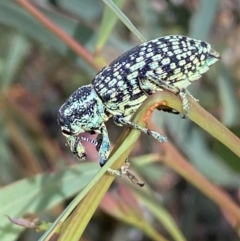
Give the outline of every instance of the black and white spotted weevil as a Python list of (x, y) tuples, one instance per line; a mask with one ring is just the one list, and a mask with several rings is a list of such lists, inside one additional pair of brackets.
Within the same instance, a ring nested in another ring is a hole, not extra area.
[[(158, 38), (139, 45), (125, 53), (115, 60), (108, 66), (102, 69), (95, 77), (90, 85), (83, 86), (76, 90), (62, 106), (59, 111), (58, 121), (72, 153), (81, 159), (85, 159), (86, 155), (85, 150), (81, 142), (83, 140), (91, 142), (96, 145), (99, 152), (101, 167), (107, 162), (110, 148), (110, 144), (105, 122), (112, 117), (115, 123), (120, 126), (125, 125), (138, 130), (153, 137), (160, 142), (166, 142), (167, 138), (158, 133), (142, 127), (130, 121), (131, 117), (147, 97), (157, 91), (168, 90), (178, 95), (182, 102), (183, 109), (187, 115), (189, 111), (186, 89), (193, 81), (199, 79), (209, 68), (213, 64), (220, 58), (219, 54), (206, 42), (182, 36), (175, 35)], [(97, 141), (86, 138), (80, 137), (79, 134), (85, 132), (92, 132), (100, 134)]]

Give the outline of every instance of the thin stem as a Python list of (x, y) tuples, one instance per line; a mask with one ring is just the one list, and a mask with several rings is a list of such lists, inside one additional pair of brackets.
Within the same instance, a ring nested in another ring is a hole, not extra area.
[(80, 43), (75, 40), (60, 28), (42, 13), (31, 3), (27, 0), (16, 0), (16, 2), (24, 8), (32, 15), (37, 19), (54, 34), (60, 39), (76, 53), (80, 56), (95, 69), (98, 70), (101, 68), (94, 60), (92, 54), (83, 47)]
[[(220, 207), (229, 213), (235, 220), (235, 222), (230, 223), (239, 234), (240, 214), (240, 209), (238, 205), (230, 198), (228, 194), (218, 187), (210, 182), (189, 163), (176, 149), (170, 142), (162, 144), (159, 143), (159, 146), (161, 146), (161, 150), (165, 153), (165, 157), (162, 161), (203, 193)], [(236, 154), (240, 157), (240, 139), (238, 138), (224, 126), (214, 117), (209, 113), (203, 109), (200, 105), (191, 98), (189, 98), (190, 107), (190, 111), (189, 118), (221, 142)], [(172, 94), (165, 92), (161, 93), (157, 93), (150, 97), (147, 102), (153, 106), (162, 101), (163, 98), (166, 101), (167, 105), (175, 109), (180, 112), (182, 112), (182, 107), (180, 102), (178, 98)], [(151, 125), (152, 129), (158, 129), (158, 127), (151, 122), (147, 122)]]

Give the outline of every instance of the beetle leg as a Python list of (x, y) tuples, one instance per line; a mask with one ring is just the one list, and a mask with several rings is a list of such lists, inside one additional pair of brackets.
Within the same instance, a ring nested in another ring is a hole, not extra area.
[[(163, 90), (168, 90), (173, 93), (179, 95), (180, 99), (181, 99), (183, 111), (186, 113), (182, 117), (185, 118), (188, 116), (189, 112), (189, 103), (187, 98), (188, 92), (187, 94), (186, 89), (181, 89), (173, 85), (168, 84), (163, 81), (155, 76), (146, 76), (138, 79), (142, 90), (146, 93), (153, 93), (159, 90), (157, 89), (159, 88)], [(152, 89), (149, 88), (151, 87), (148, 87), (152, 85)], [(155, 89), (154, 87), (155, 85)]]
[(128, 161), (128, 159), (126, 159), (124, 164), (121, 166), (120, 170), (118, 170), (108, 169), (108, 173), (112, 175), (122, 177), (120, 176), (125, 175), (133, 182), (131, 183), (136, 184), (141, 187), (142, 187), (146, 184), (145, 183), (141, 181), (138, 177), (129, 170), (130, 164)]
[(98, 144), (96, 145), (96, 149), (99, 153), (100, 148), (102, 144), (103, 138), (102, 134), (99, 134), (97, 137), (96, 141)]
[(141, 187), (142, 187), (146, 184), (140, 180), (136, 175), (129, 170), (130, 164), (128, 161), (128, 159), (126, 159), (124, 164), (121, 168), (121, 174), (126, 175), (132, 182), (132, 183), (136, 184)]
[(139, 131), (152, 137), (160, 142), (165, 142), (167, 141), (167, 137), (164, 136), (159, 133), (146, 128), (140, 126), (132, 122), (121, 116), (117, 115), (113, 116), (114, 123), (125, 125), (133, 129), (139, 130)]
[(81, 137), (69, 135), (70, 136), (65, 136), (69, 147), (72, 153), (80, 159), (85, 160), (86, 158), (86, 154), (85, 149), (81, 142)]
[(198, 98), (197, 100), (186, 88), (186, 91), (189, 97), (190, 95), (191, 99), (192, 97), (194, 101), (199, 102)]
[(182, 103), (182, 107), (185, 113), (184, 114), (182, 117), (183, 118), (187, 118), (189, 113), (190, 108), (189, 103), (187, 98), (187, 94), (186, 89), (181, 89), (178, 94), (180, 98)]
[(107, 130), (105, 125), (102, 125), (100, 129), (100, 136), (98, 140), (100, 144), (98, 144), (100, 145), (96, 148), (99, 149), (100, 163), (101, 168), (107, 161), (109, 155), (110, 149), (110, 143)]

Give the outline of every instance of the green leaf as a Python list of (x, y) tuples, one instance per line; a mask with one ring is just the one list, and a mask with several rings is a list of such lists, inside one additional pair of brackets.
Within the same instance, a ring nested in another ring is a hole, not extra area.
[(220, 4), (220, 0), (210, 0), (212, 1), (206, 0), (201, 0), (200, 2), (200, 6), (196, 13), (193, 16), (191, 20), (190, 25), (189, 36), (190, 36), (197, 39), (201, 39), (206, 41), (208, 39), (215, 15), (218, 8), (218, 4)]
[[(55, 34), (51, 32), (36, 19), (27, 12), (20, 6), (13, 1), (3, 0), (0, 3), (0, 23), (10, 26), (17, 29), (21, 32), (24, 33), (61, 53), (65, 55), (68, 53), (68, 46), (59, 39)], [(73, 36), (78, 28), (82, 26), (83, 30), (87, 28), (83, 25), (83, 26), (77, 21), (73, 18), (66, 17), (65, 15), (61, 15), (60, 13), (44, 9), (43, 11), (46, 16), (50, 18), (54, 22), (62, 29), (70, 35)], [(83, 37), (86, 39), (86, 36)]]
[(98, 0), (58, 0), (57, 3), (57, 5), (61, 8), (70, 12), (75, 13), (73, 14), (79, 16), (82, 18), (86, 21), (90, 22), (100, 17), (101, 14), (103, 10), (103, 4)]
[(142, 42), (145, 42), (146, 40), (136, 28), (124, 13), (110, 0), (102, 0), (118, 17), (126, 26), (131, 32), (135, 34), (138, 39)]
[(150, 194), (148, 194), (141, 189), (137, 188), (132, 189), (143, 202), (145, 206), (149, 209), (156, 218), (168, 232), (172, 237), (175, 241), (186, 241), (186, 240), (184, 236), (180, 230), (172, 217), (164, 207)]
[[(224, 163), (218, 155), (209, 148), (209, 144), (207, 140), (207, 136), (198, 128), (194, 125), (190, 127), (190, 123), (185, 123), (189, 121), (187, 120), (179, 121), (179, 117), (172, 117), (168, 116), (169, 118), (165, 119), (169, 127), (168, 128), (169, 133), (174, 137), (174, 140), (187, 157), (198, 171), (204, 175), (209, 179), (215, 183), (219, 185), (232, 187), (236, 187), (240, 185), (240, 175), (229, 167), (226, 163)], [(160, 118), (155, 117), (156, 121)], [(228, 157), (231, 158), (231, 156)]]
[[(220, 142), (216, 140), (213, 143), (213, 150), (221, 157), (223, 162), (229, 167), (231, 168), (232, 172), (234, 172), (234, 174), (240, 176), (239, 174), (240, 170), (240, 166), (239, 157), (232, 152)], [(240, 136), (240, 127), (238, 126), (231, 128), (231, 131), (237, 135), (238, 136)], [(229, 180), (231, 180), (229, 187), (234, 187), (238, 188), (239, 187), (239, 183), (236, 183), (233, 177)]]
[(221, 104), (223, 108), (222, 121), (225, 125), (230, 126), (231, 126), (235, 125), (239, 123), (238, 112), (239, 108), (238, 105), (237, 96), (235, 95), (235, 91), (233, 86), (233, 82), (227, 69), (223, 64), (220, 64), (219, 69), (219, 75), (217, 84), (219, 89), (219, 93), (221, 101)]
[(10, 86), (16, 73), (17, 73), (18, 68), (28, 50), (28, 42), (26, 38), (19, 34), (15, 34), (12, 39), (9, 48), (8, 55), (5, 61), (4, 66), (3, 78), (2, 84), (2, 88), (6, 88)]
[[(96, 52), (100, 52), (107, 40), (117, 22), (118, 18), (117, 16), (109, 7), (105, 6), (103, 18), (101, 24), (100, 30), (99, 31), (98, 38), (96, 46)], [(126, 0), (116, 0), (115, 3), (120, 9), (122, 8)]]
[(5, 187), (0, 190), (0, 240), (9, 240), (7, 241), (15, 240), (18, 235), (23, 229), (23, 228), (14, 225), (9, 221), (5, 215), (15, 218), (21, 217), (24, 213), (36, 213), (46, 209), (50, 209), (55, 205), (74, 195), (86, 186), (94, 176), (99, 167), (96, 163), (83, 163), (85, 164), (75, 165), (53, 174), (48, 173), (42, 174), (16, 182)]

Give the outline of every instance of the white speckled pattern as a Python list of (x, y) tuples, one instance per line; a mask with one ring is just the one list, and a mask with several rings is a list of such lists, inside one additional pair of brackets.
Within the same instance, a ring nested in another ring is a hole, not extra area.
[[(183, 36), (168, 36), (152, 40), (137, 46), (119, 57), (108, 66), (102, 69), (93, 80), (92, 85), (82, 86), (72, 94), (59, 110), (58, 122), (73, 154), (82, 160), (86, 155), (85, 150), (81, 143), (82, 139), (94, 143), (99, 151), (100, 159), (100, 165), (102, 166), (106, 163), (109, 153), (110, 147), (110, 143), (105, 123), (111, 116), (117, 125), (126, 125), (151, 136), (160, 142), (164, 142), (168, 139), (160, 134), (139, 126), (129, 121), (131, 116), (139, 107), (148, 96), (157, 91), (161, 91), (165, 89), (179, 95), (182, 102), (183, 109), (187, 115), (189, 111), (189, 106), (187, 97), (186, 89), (192, 82), (200, 78), (202, 74), (208, 71), (209, 67), (219, 59), (219, 55), (208, 43)], [(97, 142), (90, 139), (84, 139), (77, 136), (83, 132), (91, 132), (100, 133)]]

